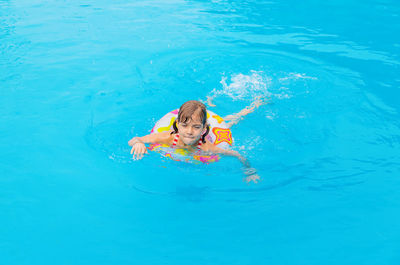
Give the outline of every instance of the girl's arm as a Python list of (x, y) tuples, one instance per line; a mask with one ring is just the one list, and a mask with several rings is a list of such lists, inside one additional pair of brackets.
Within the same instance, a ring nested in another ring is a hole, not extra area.
[(210, 143), (207, 145), (208, 149), (207, 151), (212, 151), (210, 152), (222, 154), (230, 156), (237, 157), (243, 165), (245, 169), (244, 168), (244, 172), (246, 175), (245, 181), (248, 183), (252, 180), (256, 184), (260, 179), (255, 169), (251, 167), (250, 163), (247, 158), (239, 154), (239, 152), (232, 150), (228, 150), (217, 147)]
[(143, 143), (165, 143), (170, 137), (170, 131), (166, 131), (164, 132), (158, 133), (154, 133), (140, 137), (133, 137), (128, 143), (131, 147), (135, 142), (139, 141)]
[(142, 159), (145, 153), (148, 153), (146, 148), (145, 143), (164, 143), (168, 144), (168, 140), (169, 140), (171, 136), (169, 131), (165, 131), (167, 132), (155, 133), (140, 137), (133, 137), (130, 141), (129, 139), (128, 144), (133, 147), (132, 148), (130, 153), (133, 155), (133, 159), (136, 160)]

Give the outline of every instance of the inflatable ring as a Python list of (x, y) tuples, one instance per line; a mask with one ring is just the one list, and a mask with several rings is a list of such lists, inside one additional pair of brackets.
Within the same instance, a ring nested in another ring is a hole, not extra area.
[[(157, 144), (151, 144), (148, 148), (149, 150), (158, 152), (162, 155), (176, 161), (192, 163), (209, 163), (218, 161), (220, 157), (214, 154), (210, 155), (203, 152), (202, 151), (190, 152), (186, 149), (178, 148), (173, 148), (167, 145), (155, 143)], [(207, 122), (210, 126), (210, 130), (208, 134), (205, 138), (216, 146), (223, 149), (227, 149), (233, 144), (233, 140), (231, 130), (222, 118), (218, 115), (210, 111), (207, 111)], [(156, 133), (166, 131), (173, 130), (173, 124), (178, 115), (179, 109), (176, 109), (166, 114), (156, 123), (150, 133)]]

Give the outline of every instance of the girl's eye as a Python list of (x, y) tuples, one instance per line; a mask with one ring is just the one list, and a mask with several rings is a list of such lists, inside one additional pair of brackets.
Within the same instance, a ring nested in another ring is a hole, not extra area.
[(187, 127), (187, 125), (185, 124), (181, 124), (182, 127)]

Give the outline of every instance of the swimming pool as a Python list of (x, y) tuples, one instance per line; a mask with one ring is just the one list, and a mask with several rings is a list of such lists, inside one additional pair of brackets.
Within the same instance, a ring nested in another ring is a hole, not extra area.
[[(2, 264), (343, 264), (398, 264), (400, 260), (400, 194), (400, 134), (399, 111), (400, 30), (399, 3), (395, 1), (335, 1), (331, 3), (287, 1), (72, 1), (0, 1), (0, 148), (0, 255)], [(223, 158), (220, 162), (207, 165), (195, 165), (174, 162), (152, 153), (140, 161), (131, 161), (127, 142), (131, 137), (148, 133), (154, 123), (166, 113), (190, 99), (203, 99), (217, 94), (212, 111), (223, 116), (238, 111), (257, 96), (269, 97), (271, 103), (262, 107), (232, 128), (236, 149), (248, 157), (261, 176), (262, 183), (248, 185), (243, 182), (242, 166), (233, 158)]]

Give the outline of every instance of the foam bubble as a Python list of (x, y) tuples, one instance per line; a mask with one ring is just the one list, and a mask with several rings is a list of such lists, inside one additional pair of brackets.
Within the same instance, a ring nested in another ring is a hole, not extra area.
[(308, 76), (304, 73), (289, 73), (289, 75), (285, 77), (279, 78), (279, 80), (280, 82), (288, 80), (293, 80), (304, 79), (308, 79), (317, 80), (317, 78), (315, 77)]

